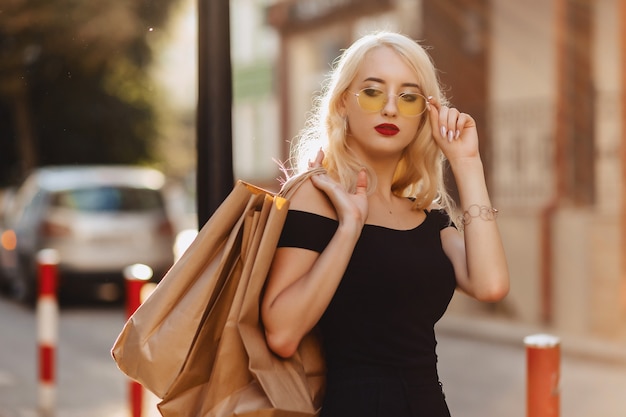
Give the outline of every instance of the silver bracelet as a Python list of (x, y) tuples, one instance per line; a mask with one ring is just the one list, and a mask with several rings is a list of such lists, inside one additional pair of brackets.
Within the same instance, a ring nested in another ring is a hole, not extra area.
[(471, 223), (472, 219), (477, 218), (487, 221), (492, 221), (496, 220), (499, 212), (496, 208), (483, 205), (473, 204), (468, 207), (458, 219), (461, 231), (464, 230), (465, 226)]

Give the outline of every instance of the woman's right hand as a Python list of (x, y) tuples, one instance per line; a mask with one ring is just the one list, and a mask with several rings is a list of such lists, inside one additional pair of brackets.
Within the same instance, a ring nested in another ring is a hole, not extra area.
[[(345, 190), (345, 188), (326, 174), (313, 175), (311, 179), (316, 188), (322, 191), (326, 194), (333, 205), (337, 214), (337, 219), (341, 225), (347, 222), (356, 221), (357, 227), (361, 228), (365, 222), (368, 216), (367, 179), (366, 171), (363, 168), (358, 174), (355, 193), (351, 193)], [(320, 149), (315, 160), (315, 161), (308, 163), (311, 168), (321, 167), (324, 156), (324, 152)]]
[(314, 186), (325, 193), (333, 205), (337, 214), (337, 219), (340, 224), (355, 222), (358, 227), (362, 227), (368, 216), (368, 200), (366, 192), (367, 186), (367, 176), (365, 170), (361, 170), (358, 175), (355, 193), (351, 193), (345, 190), (343, 186), (331, 178), (326, 174), (320, 174), (312, 176), (311, 179)]

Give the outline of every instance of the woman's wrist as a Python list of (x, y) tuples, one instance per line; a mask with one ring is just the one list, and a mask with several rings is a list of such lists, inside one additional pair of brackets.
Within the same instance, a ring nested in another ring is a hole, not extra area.
[(482, 161), (478, 156), (474, 158), (465, 158), (456, 160), (451, 166), (455, 179), (460, 199), (460, 205), (459, 209), (463, 212), (469, 214), (465, 215), (467, 222), (471, 221), (467, 216), (471, 217), (477, 207), (481, 213), (487, 208), (491, 209), (491, 204), (485, 179)]
[(461, 231), (474, 220), (491, 221), (496, 221), (499, 211), (495, 208), (489, 205), (472, 204), (465, 208), (463, 212), (458, 218), (458, 226)]
[(464, 157), (460, 158), (450, 159), (448, 161), (452, 170), (455, 175), (463, 175), (475, 171), (479, 171), (482, 175), (483, 169), (483, 164), (480, 156), (476, 156), (472, 157)]
[(346, 221), (340, 221), (335, 235), (340, 237), (346, 239), (356, 242), (360, 236), (364, 224), (356, 220), (350, 221), (344, 220)]
[[(486, 191), (486, 187), (484, 169), (481, 159), (477, 157), (475, 158), (460, 158), (454, 161), (450, 161), (450, 165), (462, 200), (464, 195), (472, 196), (476, 199), (477, 193), (481, 195)], [(470, 203), (484, 203), (481, 201), (475, 201), (472, 199)]]

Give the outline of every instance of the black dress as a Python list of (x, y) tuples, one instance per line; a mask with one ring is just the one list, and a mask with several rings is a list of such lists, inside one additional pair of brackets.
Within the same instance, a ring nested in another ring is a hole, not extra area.
[[(399, 230), (373, 225), (365, 225), (345, 273), (332, 300), (319, 323), (324, 345), (328, 368), (327, 385), (321, 417), (450, 417), (437, 372), (436, 342), (434, 326), (444, 313), (452, 297), (456, 284), (452, 265), (443, 251), (440, 238), (440, 230), (450, 225), (450, 219), (443, 210), (430, 210), (421, 225), (409, 230)], [(306, 212), (290, 210), (279, 243), (279, 247), (297, 247), (322, 252), (337, 229), (338, 221)]]

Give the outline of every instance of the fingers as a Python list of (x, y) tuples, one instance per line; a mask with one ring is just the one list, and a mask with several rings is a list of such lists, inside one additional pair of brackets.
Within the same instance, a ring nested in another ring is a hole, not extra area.
[(310, 177), (314, 186), (326, 194), (337, 210), (339, 204), (341, 204), (343, 194), (344, 196), (346, 193), (342, 186), (338, 183), (330, 178), (327, 174), (317, 174)]
[(323, 148), (320, 148), (317, 153), (314, 161), (309, 160), (308, 164), (309, 168), (314, 168), (321, 167), (324, 157), (324, 153), (322, 149)]
[(460, 113), (456, 108), (450, 108), (446, 106), (439, 107), (439, 114), (438, 121), (440, 133), (442, 138), (446, 138), (450, 142), (455, 139), (459, 139), (458, 138), (460, 134), (460, 129), (457, 125), (457, 123)]
[[(319, 189), (323, 191), (328, 195), (335, 193), (345, 193), (344, 188), (340, 184), (333, 180), (326, 174), (319, 174), (311, 176), (311, 178), (315, 186)], [(357, 177), (355, 194), (360, 194), (367, 195), (367, 182), (368, 184), (367, 174), (365, 169), (361, 169), (358, 174)]]
[(361, 194), (366, 195), (367, 193), (367, 174), (365, 169), (361, 169), (358, 174), (357, 178), (356, 187), (356, 194)]
[(356, 190), (352, 193), (348, 192), (341, 184), (335, 181), (326, 174), (313, 175), (311, 178), (313, 185), (326, 194), (334, 208), (337, 214), (337, 218), (340, 223), (356, 225), (362, 227), (368, 215), (368, 209), (367, 186), (368, 181), (365, 169), (363, 169), (357, 174), (356, 183)]
[(339, 215), (346, 210), (349, 205), (348, 194), (340, 184), (334, 181), (326, 174), (319, 174), (311, 176), (311, 181), (316, 188), (325, 193)]
[(459, 112), (459, 110), (453, 107), (443, 106), (431, 96), (428, 99), (429, 106), (428, 106), (430, 122), (433, 129), (433, 135), (439, 138), (447, 140), (449, 142), (459, 139), (464, 129), (474, 125), (474, 121), (468, 114)]
[(328, 194), (328, 190), (332, 187), (333, 183), (326, 174), (317, 174), (311, 176), (311, 179), (313, 183), (317, 188), (322, 190), (326, 192)]
[[(326, 174), (321, 174), (313, 175), (311, 179), (315, 187), (322, 191), (327, 195), (338, 212), (352, 212), (354, 205), (357, 200), (362, 200), (367, 201), (367, 187), (368, 181), (365, 169), (363, 169), (357, 174), (356, 188), (353, 194), (348, 192), (342, 185), (331, 178)], [(356, 197), (356, 201), (352, 199)]]

